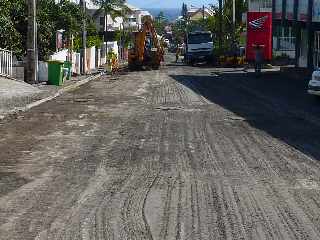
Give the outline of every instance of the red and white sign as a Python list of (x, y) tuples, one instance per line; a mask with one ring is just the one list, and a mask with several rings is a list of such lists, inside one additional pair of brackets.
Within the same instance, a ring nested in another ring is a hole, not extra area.
[(260, 45), (264, 45), (264, 60), (272, 60), (272, 12), (248, 12), (247, 23), (247, 45), (246, 56), (247, 60), (251, 61), (255, 60), (255, 46)]

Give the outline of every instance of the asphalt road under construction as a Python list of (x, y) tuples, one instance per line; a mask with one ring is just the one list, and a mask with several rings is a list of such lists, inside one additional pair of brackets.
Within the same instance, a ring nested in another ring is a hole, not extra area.
[(289, 78), (283, 73), (266, 73), (258, 78), (239, 69), (218, 69), (202, 67), (191, 67), (169, 64), (160, 70), (126, 73), (112, 77), (104, 76), (60, 97), (0, 123), (0, 240), (126, 240), (150, 240), (275, 239), (320, 239), (320, 100), (306, 94), (306, 82)]

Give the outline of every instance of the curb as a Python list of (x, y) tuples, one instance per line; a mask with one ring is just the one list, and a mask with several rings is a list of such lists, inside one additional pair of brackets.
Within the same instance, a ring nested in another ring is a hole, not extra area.
[(90, 76), (86, 78), (68, 86), (61, 88), (57, 93), (53, 95), (31, 103), (27, 104), (25, 107), (15, 108), (7, 113), (3, 114), (5, 115), (0, 115), (0, 121), (5, 119), (10, 116), (14, 115), (20, 112), (25, 112), (29, 110), (42, 104), (52, 100), (58, 97), (67, 92), (70, 92), (89, 82), (94, 80), (102, 76), (104, 74), (100, 73), (93, 76)]

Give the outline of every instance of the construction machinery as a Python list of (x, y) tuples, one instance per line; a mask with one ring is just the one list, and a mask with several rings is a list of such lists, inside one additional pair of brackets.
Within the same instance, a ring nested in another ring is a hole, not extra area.
[(159, 69), (164, 56), (164, 49), (159, 39), (153, 24), (151, 17), (145, 17), (143, 20), (143, 24), (141, 30), (133, 33), (133, 45), (131, 49), (129, 49), (128, 62), (129, 69), (133, 70), (146, 69)]
[(185, 61), (187, 64), (194, 65), (192, 64), (198, 61), (204, 61), (208, 62), (212, 59), (213, 55), (213, 49), (214, 45), (213, 42), (213, 38), (211, 32), (203, 31), (195, 31), (193, 32), (187, 33), (185, 43), (186, 41), (185, 48)]

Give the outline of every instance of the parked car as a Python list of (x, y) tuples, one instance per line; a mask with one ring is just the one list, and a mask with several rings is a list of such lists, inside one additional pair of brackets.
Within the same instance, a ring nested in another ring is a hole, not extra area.
[(308, 88), (308, 93), (314, 95), (320, 96), (320, 69), (318, 69), (314, 71), (312, 75), (312, 79), (309, 81)]

